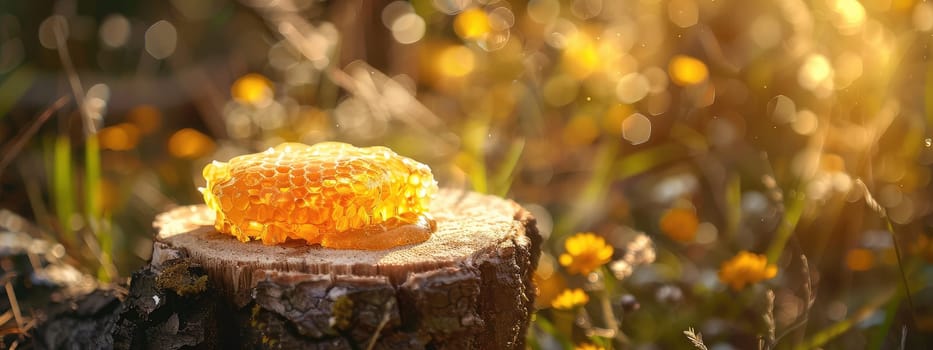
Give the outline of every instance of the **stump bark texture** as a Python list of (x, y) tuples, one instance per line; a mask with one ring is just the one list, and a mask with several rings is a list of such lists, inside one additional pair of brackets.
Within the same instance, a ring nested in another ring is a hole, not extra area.
[[(130, 299), (140, 301), (121, 320), (125, 326), (115, 342), (136, 348), (165, 338), (164, 334), (154, 337), (137, 325), (143, 321), (158, 324), (159, 329), (186, 335), (186, 346), (215, 347), (347, 349), (524, 349), (524, 340), (535, 294), (531, 278), (539, 257), (541, 239), (531, 214), (510, 200), (458, 190), (441, 190), (432, 204), (431, 213), (437, 221), (438, 229), (427, 242), (378, 251), (336, 250), (294, 242), (269, 247), (257, 242), (244, 243), (214, 230), (212, 212), (202, 205), (176, 208), (155, 218), (157, 233), (151, 265), (139, 274), (140, 288), (130, 288)], [(159, 306), (160, 302), (178, 305)]]

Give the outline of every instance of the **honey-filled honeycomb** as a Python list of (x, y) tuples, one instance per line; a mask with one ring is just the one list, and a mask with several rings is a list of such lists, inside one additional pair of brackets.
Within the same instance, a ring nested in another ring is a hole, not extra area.
[(397, 154), (385, 147), (358, 148), (345, 143), (325, 142), (311, 146), (295, 143), (285, 143), (264, 152), (233, 157), (228, 163), (215, 161), (204, 168), (203, 175), (207, 182), (202, 191), (206, 204), (216, 212), (216, 227), (218, 231), (232, 235), (241, 241), (259, 240), (268, 245), (281, 243), (288, 239), (301, 240), (331, 248), (352, 249), (384, 249), (428, 240), (436, 225), (427, 212), (430, 199), (437, 191), (437, 185), (429, 168), (425, 165)]

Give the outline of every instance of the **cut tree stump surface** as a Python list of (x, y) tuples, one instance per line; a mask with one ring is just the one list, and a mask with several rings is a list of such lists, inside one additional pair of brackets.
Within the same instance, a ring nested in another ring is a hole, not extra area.
[(215, 230), (213, 213), (204, 205), (180, 207), (159, 215), (154, 222), (157, 232), (151, 264), (156, 271), (181, 259), (201, 267), (209, 278), (209, 289), (230, 303), (234, 314), (246, 315), (245, 332), (214, 332), (242, 334), (241, 343), (275, 347), (350, 348), (431, 348), (524, 349), (524, 337), (533, 304), (534, 292), (531, 277), (537, 263), (541, 241), (532, 215), (514, 202), (496, 197), (458, 190), (442, 189), (432, 203), (430, 213), (437, 222), (437, 230), (426, 242), (377, 251), (330, 249), (297, 241), (275, 246), (267, 246), (258, 241), (245, 243)]

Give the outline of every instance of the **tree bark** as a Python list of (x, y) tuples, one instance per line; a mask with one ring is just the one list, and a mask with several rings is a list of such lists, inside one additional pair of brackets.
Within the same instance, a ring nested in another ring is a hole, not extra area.
[(535, 294), (531, 278), (539, 256), (541, 240), (531, 214), (512, 201), (464, 191), (442, 190), (430, 208), (439, 228), (427, 242), (380, 251), (338, 250), (293, 241), (280, 246), (266, 246), (258, 242), (244, 243), (214, 230), (212, 213), (203, 205), (182, 207), (160, 214), (155, 221), (157, 232), (151, 265), (134, 276), (127, 307), (114, 340), (119, 347), (165, 347), (165, 341), (176, 342), (171, 344), (211, 348), (237, 347), (342, 349), (522, 349)]

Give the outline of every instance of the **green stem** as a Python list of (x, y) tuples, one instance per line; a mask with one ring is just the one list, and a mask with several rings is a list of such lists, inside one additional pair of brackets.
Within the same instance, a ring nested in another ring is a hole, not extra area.
[(474, 116), (470, 118), (465, 127), (463, 139), (465, 152), (469, 155), (471, 162), (469, 172), (469, 176), (471, 184), (474, 190), (481, 193), (488, 193), (488, 184), (487, 171), (485, 163), (485, 145), (489, 130), (489, 123), (488, 118)]
[(804, 197), (799, 194), (790, 199), (787, 205), (784, 218), (781, 222), (774, 239), (768, 249), (766, 254), (769, 263), (776, 263), (782, 254), (787, 242), (794, 232), (801, 217), (804, 206)]
[(606, 195), (606, 190), (613, 179), (612, 175), (616, 156), (618, 152), (616, 142), (605, 142), (600, 145), (596, 155), (593, 160), (594, 168), (593, 172), (586, 184), (574, 201), (573, 208), (567, 213), (560, 216), (554, 226), (553, 234), (558, 237), (562, 237), (572, 232), (569, 232), (577, 227), (583, 219), (592, 214), (592, 208), (600, 203), (602, 198)]
[(607, 328), (613, 332), (614, 336), (614, 342), (609, 344), (618, 343), (624, 347), (629, 343), (628, 337), (621, 331), (621, 324), (619, 320), (616, 316), (611, 303), (611, 296), (615, 295), (616, 291), (616, 280), (606, 266), (602, 266), (597, 272), (601, 281), (603, 281), (603, 290), (600, 294), (600, 305)]
[(99, 231), (99, 221), (101, 217), (101, 203), (100, 199), (101, 191), (101, 171), (99, 142), (96, 134), (86, 135), (85, 146), (85, 177), (84, 181), (85, 199), (85, 214), (90, 225), (95, 234)]
[(915, 309), (907, 277), (904, 269), (904, 265), (902, 261), (901, 250), (898, 242), (898, 238), (894, 230), (893, 225), (889, 217), (885, 216), (885, 221), (892, 238), (896, 258), (903, 288), (910, 309), (911, 321), (916, 323)]
[(71, 224), (71, 219), (74, 212), (74, 194), (72, 181), (71, 152), (70, 138), (66, 135), (61, 135), (56, 138), (53, 153), (53, 163), (51, 169), (51, 175), (54, 191), (53, 198), (55, 210), (60, 224), (63, 241), (68, 245), (73, 245), (75, 242), (75, 236), (73, 228)]
[(874, 299), (866, 305), (859, 309), (849, 318), (840, 321), (816, 333), (804, 342), (793, 347), (794, 350), (804, 350), (818, 348), (823, 346), (833, 339), (849, 330), (855, 325), (863, 321), (873, 314), (878, 308), (897, 294), (895, 288)]
[(519, 165), (524, 148), (525, 141), (523, 138), (513, 141), (502, 163), (500, 164), (496, 173), (492, 178), (492, 183), (495, 188), (491, 189), (493, 193), (499, 196), (505, 196), (508, 192), (513, 181), (514, 176)]

